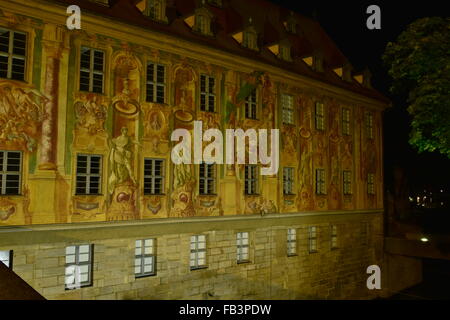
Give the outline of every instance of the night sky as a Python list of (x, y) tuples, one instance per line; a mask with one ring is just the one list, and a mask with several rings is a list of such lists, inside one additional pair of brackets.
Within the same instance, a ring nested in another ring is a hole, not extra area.
[[(310, 17), (315, 17), (356, 69), (361, 70), (367, 66), (373, 74), (372, 83), (374, 87), (393, 101), (393, 107), (385, 112), (384, 121), (385, 147), (385, 167), (386, 187), (391, 189), (392, 177), (392, 168), (397, 167), (404, 168), (410, 185), (414, 189), (435, 187), (450, 190), (450, 160), (437, 153), (424, 153), (419, 155), (414, 148), (408, 145), (409, 127), (409, 118), (406, 108), (405, 98), (392, 95), (389, 90), (391, 80), (387, 74), (387, 69), (383, 64), (381, 58), (386, 46), (389, 41), (395, 41), (399, 34), (412, 22), (421, 17), (440, 16), (449, 16), (445, 1), (430, 0), (424, 1), (330, 1), (272, 0), (270, 1), (303, 14)], [(367, 7), (373, 4), (378, 5), (381, 9), (381, 30), (369, 30), (366, 26), (366, 21), (369, 16), (366, 12)]]

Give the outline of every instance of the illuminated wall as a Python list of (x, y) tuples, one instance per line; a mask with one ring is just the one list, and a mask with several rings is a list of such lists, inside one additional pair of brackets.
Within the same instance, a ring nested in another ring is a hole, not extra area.
[[(84, 17), (82, 30), (68, 31), (64, 24), (66, 17), (63, 6), (41, 3), (37, 6), (15, 1), (1, 4), (0, 27), (10, 32), (26, 33), (26, 70), (23, 81), (0, 78), (0, 150), (21, 152), (20, 189), (19, 195), (0, 195), (0, 225), (18, 225), (148, 219), (156, 218), (283, 213), (322, 211), (383, 209), (382, 134), (382, 110), (386, 106), (384, 102), (265, 64), (173, 37), (162, 37), (158, 33), (119, 23), (89, 14)], [(280, 129), (280, 170), (276, 176), (258, 176), (257, 195), (244, 195), (244, 165), (219, 165), (215, 167), (214, 194), (199, 195), (199, 165), (174, 166), (170, 159), (172, 131), (177, 128), (193, 129), (193, 120), (203, 120), (203, 129), (218, 128), (223, 132), (231, 128)], [(80, 71), (83, 48), (103, 51), (102, 94), (80, 90)], [(100, 155), (100, 188), (96, 195), (76, 194), (77, 155)], [(163, 186), (161, 194), (144, 195), (144, 159), (163, 159)], [(147, 102), (149, 62), (164, 66), (164, 103)], [(215, 78), (215, 112), (201, 112), (201, 74)], [(292, 125), (283, 124), (282, 94), (293, 96), (294, 121)], [(256, 88), (257, 120), (245, 117), (245, 99), (252, 87)], [(283, 194), (283, 167), (294, 168), (294, 192), (288, 195)], [(325, 130), (317, 130), (317, 103), (324, 105), (323, 121)], [(317, 169), (324, 170), (324, 194), (317, 194)], [(349, 132), (343, 135), (343, 110), (349, 110)], [(346, 184), (350, 189), (344, 193), (344, 171), (350, 172)]]

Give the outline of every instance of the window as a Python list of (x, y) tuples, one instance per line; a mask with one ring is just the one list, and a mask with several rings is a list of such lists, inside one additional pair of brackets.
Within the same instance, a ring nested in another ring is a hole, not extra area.
[(317, 228), (316, 226), (313, 226), (309, 227), (309, 252), (312, 253), (318, 252), (317, 251)]
[(288, 33), (295, 34), (297, 33), (297, 20), (295, 16), (294, 17), (294, 12), (291, 11), (289, 16), (285, 22), (284, 24)]
[(19, 195), (21, 191), (21, 177), (22, 157), (22, 153), (18, 151), (0, 151), (0, 195)]
[(331, 249), (336, 249), (338, 247), (337, 236), (337, 227), (336, 225), (332, 225), (331, 228)]
[(243, 44), (243, 47), (253, 50), (258, 50), (257, 41), (257, 33), (253, 30), (248, 30), (244, 32), (243, 41), (242, 46)]
[(193, 30), (203, 35), (209, 36), (213, 36), (211, 25), (212, 20), (213, 16), (211, 12), (207, 9), (203, 7), (197, 10), (195, 14), (194, 26)]
[(25, 81), (26, 54), (27, 38), (25, 33), (18, 32), (1, 28), (0, 29), (0, 77), (15, 80)]
[(366, 115), (366, 128), (367, 138), (372, 139), (374, 138), (373, 121), (373, 115), (371, 112), (367, 112)]
[(104, 73), (104, 56), (105, 56), (103, 51), (86, 47), (81, 47), (80, 68), (80, 91), (86, 91), (96, 93), (103, 93)]
[(282, 94), (281, 98), (282, 108), (282, 115), (283, 123), (288, 124), (294, 124), (294, 108), (293, 97), (292, 95)]
[(101, 191), (101, 168), (102, 156), (98, 155), (77, 155), (76, 181), (76, 195), (99, 195)]
[(237, 263), (242, 263), (249, 262), (249, 233), (247, 232), (238, 232), (237, 235)]
[(201, 163), (199, 169), (199, 193), (202, 195), (211, 195), (215, 194), (215, 165), (213, 164)]
[(325, 170), (323, 169), (316, 169), (316, 194), (321, 195), (325, 195), (326, 193), (325, 174)]
[(152, 19), (154, 20), (167, 22), (166, 11), (166, 1), (164, 0), (146, 0), (147, 2), (146, 11), (145, 9), (144, 14), (148, 16)]
[(375, 177), (374, 179), (375, 175), (373, 173), (369, 173), (367, 179), (367, 191), (369, 195), (374, 195), (375, 193), (375, 181), (374, 183)]
[(258, 167), (255, 165), (245, 165), (245, 194), (248, 195), (254, 195), (258, 194), (257, 190), (258, 186), (258, 176), (257, 171)]
[(66, 290), (79, 288), (92, 285), (92, 264), (93, 260), (92, 257), (93, 245), (76, 245), (66, 247), (66, 265), (65, 280)]
[(317, 102), (315, 106), (315, 121), (316, 129), (321, 131), (325, 130), (325, 117), (324, 104), (319, 102)]
[(297, 236), (296, 229), (293, 229), (291, 228), (287, 230), (287, 255), (289, 256), (293, 256), (297, 254)]
[(8, 267), (8, 268), (12, 269), (12, 263), (13, 251), (11, 250), (7, 250), (9, 251), (0, 251), (0, 263), (2, 263)]
[(160, 159), (144, 159), (144, 195), (160, 195), (164, 193), (164, 160)]
[(257, 119), (257, 93), (255, 88), (246, 99), (245, 102), (245, 117), (249, 119)]
[(343, 135), (350, 135), (351, 129), (351, 120), (350, 109), (346, 108), (345, 107), (342, 111), (342, 131)]
[(207, 19), (205, 16), (201, 15), (197, 15), (196, 18), (196, 30), (203, 34), (207, 34)]
[(165, 82), (165, 77), (166, 69), (164, 65), (157, 64), (149, 62), (147, 65), (147, 69), (146, 92), (146, 101), (149, 102), (164, 104), (165, 102), (165, 93), (166, 89)]
[(280, 45), (280, 47), (279, 58), (285, 61), (291, 61), (291, 47), (287, 45)]
[(286, 195), (293, 195), (294, 193), (294, 168), (290, 167), (287, 167), (283, 168), (283, 193)]
[(215, 78), (213, 77), (208, 76), (204, 75), (201, 75), (200, 81), (201, 97), (200, 95), (201, 100), (200, 103), (201, 111), (214, 112), (215, 112)]
[(352, 176), (351, 171), (343, 171), (343, 191), (344, 195), (351, 195), (352, 193)]
[(135, 260), (134, 267), (135, 277), (137, 278), (155, 275), (156, 273), (156, 257), (155, 253), (156, 239), (146, 239), (142, 240), (135, 240)]
[(190, 266), (191, 270), (206, 268), (206, 236), (204, 235), (193, 235), (195, 236), (191, 236), (190, 253)]

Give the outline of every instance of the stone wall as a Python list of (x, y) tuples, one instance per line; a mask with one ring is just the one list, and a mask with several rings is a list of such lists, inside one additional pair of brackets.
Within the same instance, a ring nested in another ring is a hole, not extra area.
[[(134, 225), (123, 226), (118, 237), (109, 237), (108, 232), (118, 233), (109, 226), (101, 229), (82, 227), (78, 230), (46, 231), (46, 237), (41, 240), (38, 230), (34, 239), (37, 243), (51, 238), (52, 242), (46, 243), (27, 244), (33, 237), (22, 241), (21, 245), (6, 245), (0, 233), (0, 250), (14, 250), (13, 270), (39, 292), (48, 299), (331, 299), (368, 298), (375, 297), (379, 292), (366, 289), (366, 270), (369, 265), (382, 263), (382, 214), (348, 214), (331, 215), (289, 216), (237, 218), (232, 221), (207, 221), (158, 225), (154, 224), (138, 227)], [(65, 249), (66, 245), (94, 243), (93, 272), (93, 286), (69, 291), (64, 289)], [(135, 279), (133, 266), (135, 239), (157, 238), (157, 276)], [(207, 268), (191, 271), (189, 267), (190, 236), (196, 234), (207, 234)], [(237, 231), (248, 231), (250, 238), (250, 262), (242, 264), (236, 263), (236, 235)], [(297, 256), (287, 257), (287, 228), (297, 228)], [(308, 245), (308, 226), (318, 226), (318, 253), (309, 253)], [(333, 223), (338, 226), (338, 249), (330, 249), (330, 227)], [(369, 222), (369, 232), (365, 241), (361, 226)]]

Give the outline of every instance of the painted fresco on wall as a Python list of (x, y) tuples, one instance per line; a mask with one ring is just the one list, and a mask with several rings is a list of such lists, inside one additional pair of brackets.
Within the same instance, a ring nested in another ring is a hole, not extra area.
[(44, 104), (49, 100), (33, 87), (23, 83), (4, 81), (0, 81), (0, 147), (6, 149), (17, 150), (17, 149), (29, 152), (35, 151), (42, 131), (42, 123), (45, 118)]
[[(47, 98), (32, 86), (6, 80), (0, 82), (0, 149), (5, 150), (20, 150), (24, 152), (24, 169), (21, 197), (0, 197), (0, 224), (52, 223), (125, 220), (176, 217), (219, 216), (227, 214), (264, 214), (382, 207), (381, 186), (381, 117), (379, 112), (374, 112), (375, 140), (364, 137), (364, 106), (352, 107), (353, 132), (348, 136), (342, 136), (341, 119), (342, 101), (294, 84), (286, 85), (282, 79), (275, 81), (270, 73), (259, 71), (247, 73), (230, 70), (155, 50), (139, 47), (105, 39), (107, 57), (104, 94), (81, 92), (69, 88), (67, 121), (72, 121), (70, 141), (63, 141), (65, 134), (58, 135), (58, 148), (71, 151), (71, 175), (58, 175), (58, 182), (52, 182), (64, 193), (51, 205), (67, 215), (42, 213), (33, 198), (36, 189), (34, 177), (42, 172), (30, 173), (29, 165), (40, 151), (40, 142)], [(173, 129), (184, 128), (193, 133), (193, 120), (203, 120), (203, 129), (266, 129), (279, 128), (281, 132), (281, 164), (278, 176), (259, 176), (260, 193), (253, 196), (244, 196), (244, 165), (217, 165), (217, 195), (199, 195), (198, 165), (172, 165), (170, 158), (171, 146), (170, 135)], [(93, 196), (78, 196), (74, 194), (76, 165), (74, 159), (78, 153), (98, 154), (103, 157), (102, 194)], [(145, 72), (142, 61), (159, 59), (165, 58), (167, 80), (165, 105), (141, 101), (145, 96)], [(165, 160), (164, 193), (159, 195), (143, 195), (143, 164), (144, 158), (157, 158)], [(215, 113), (199, 111), (199, 76), (202, 72), (216, 77), (217, 93), (216, 97), (217, 109)], [(279, 101), (281, 91), (294, 95), (295, 125), (283, 125)], [(255, 87), (258, 91), (259, 107), (257, 120), (245, 118), (244, 107), (246, 98)], [(320, 132), (314, 128), (314, 105), (319, 98), (325, 103), (327, 130)], [(283, 165), (295, 168), (295, 195), (283, 195)], [(318, 167), (326, 170), (327, 195), (315, 195), (315, 171)], [(342, 170), (353, 171), (353, 194), (344, 196), (342, 192)], [(376, 196), (367, 195), (366, 177), (370, 171), (376, 174)], [(67, 73), (66, 59), (60, 58), (60, 69)], [(33, 220), (34, 214), (41, 215), (40, 220)], [(58, 157), (64, 157), (64, 152), (59, 150)], [(65, 162), (59, 160), (59, 166), (63, 167)], [(61, 87), (59, 95), (66, 95)], [(67, 107), (60, 105), (59, 111)]]

